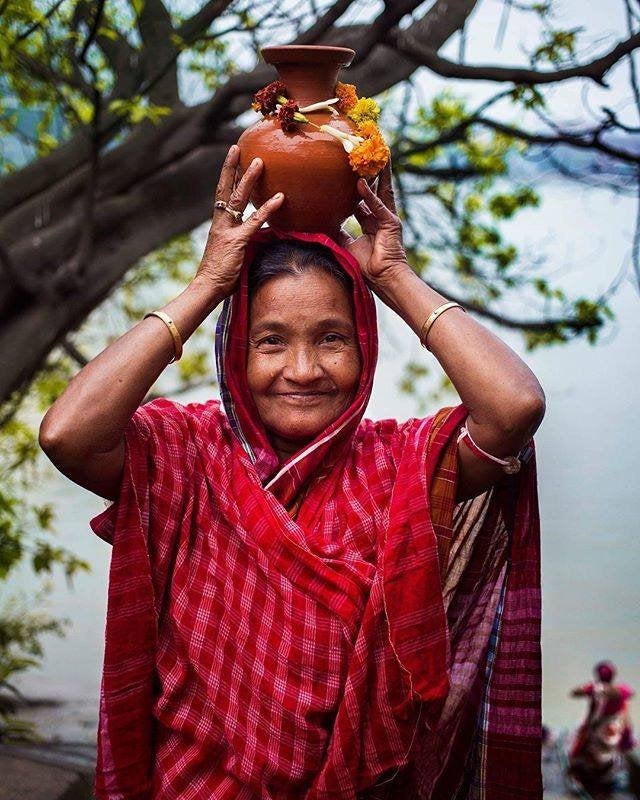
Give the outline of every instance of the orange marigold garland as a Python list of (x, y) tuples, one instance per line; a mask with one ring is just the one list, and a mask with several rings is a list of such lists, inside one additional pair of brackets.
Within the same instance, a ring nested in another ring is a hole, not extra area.
[[(294, 100), (289, 98), (285, 85), (280, 81), (274, 81), (256, 93), (252, 107), (264, 116), (277, 116), (283, 131), (292, 133), (301, 122), (329, 134), (341, 142), (352, 168), (359, 176), (367, 178), (375, 177), (386, 165), (390, 157), (390, 151), (376, 123), (380, 110), (375, 101), (370, 98), (358, 98), (355, 85), (338, 82), (335, 88), (335, 97), (301, 108)], [(304, 115), (319, 110), (329, 111), (336, 116), (335, 106), (356, 125), (356, 133), (347, 133), (336, 128), (329, 124), (317, 125)]]
[(362, 177), (368, 178), (375, 177), (386, 165), (390, 157), (390, 151), (377, 125), (371, 121), (366, 121), (358, 126), (357, 134), (365, 140), (356, 145), (352, 151), (347, 155), (352, 169)]
[(338, 107), (340, 111), (345, 114), (348, 114), (358, 101), (358, 98), (355, 85), (338, 82), (337, 81), (335, 89), (335, 95), (338, 99)]

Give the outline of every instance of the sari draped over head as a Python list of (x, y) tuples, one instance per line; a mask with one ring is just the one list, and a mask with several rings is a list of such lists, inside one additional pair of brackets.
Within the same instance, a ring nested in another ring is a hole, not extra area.
[[(97, 800), (248, 800), (401, 798), (427, 800), (540, 798), (540, 613), (539, 534), (533, 442), (526, 451), (522, 470), (475, 499), (456, 504), (457, 436), (468, 414), (463, 406), (442, 409), (427, 419), (373, 421), (362, 418), (371, 392), (377, 354), (375, 304), (354, 257), (325, 236), (262, 230), (250, 242), (236, 292), (225, 302), (215, 335), (221, 399), (184, 405), (161, 398), (137, 409), (126, 431), (125, 465), (118, 501), (91, 521), (93, 531), (112, 545), (95, 786)], [(247, 386), (248, 268), (261, 248), (285, 238), (327, 246), (350, 277), (362, 372), (351, 407), (285, 463), (278, 463)]]

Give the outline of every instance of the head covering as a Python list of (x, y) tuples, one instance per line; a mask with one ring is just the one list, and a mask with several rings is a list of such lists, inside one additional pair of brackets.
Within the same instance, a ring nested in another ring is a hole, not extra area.
[[(324, 234), (288, 232), (267, 228), (255, 233), (246, 248), (237, 290), (225, 301), (216, 328), (216, 360), (222, 401), (232, 428), (251, 459), (264, 485), (285, 505), (292, 501), (318, 468), (329, 460), (334, 464), (344, 451), (363, 416), (371, 394), (377, 357), (378, 346), (375, 305), (372, 294), (365, 282), (359, 264), (351, 254)], [(249, 319), (249, 270), (253, 261), (266, 246), (285, 240), (319, 244), (326, 247), (352, 280), (352, 300), (361, 359), (361, 377), (356, 394), (350, 406), (330, 425), (282, 465), (270, 442), (249, 389), (246, 373)]]
[(595, 666), (594, 670), (598, 676), (599, 680), (605, 683), (610, 683), (613, 679), (615, 677), (616, 671), (615, 665), (610, 661), (605, 660), (600, 662)]

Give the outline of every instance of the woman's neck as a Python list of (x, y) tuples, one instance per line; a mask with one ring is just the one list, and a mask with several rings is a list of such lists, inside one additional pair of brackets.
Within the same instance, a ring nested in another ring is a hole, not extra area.
[(301, 450), (308, 442), (301, 442), (293, 441), (274, 436), (269, 437), (272, 446), (281, 464), (285, 462), (292, 456)]

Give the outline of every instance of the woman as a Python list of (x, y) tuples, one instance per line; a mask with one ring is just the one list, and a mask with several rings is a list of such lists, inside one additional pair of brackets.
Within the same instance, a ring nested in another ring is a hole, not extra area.
[(629, 713), (629, 701), (635, 693), (627, 684), (613, 684), (616, 668), (610, 661), (603, 661), (594, 666), (594, 682), (572, 689), (571, 697), (584, 697), (589, 699), (589, 707), (585, 720), (577, 732), (569, 757), (569, 774), (576, 779), (590, 792), (605, 796), (614, 790), (617, 773), (621, 767), (620, 754), (631, 751), (635, 745)]
[[(360, 181), (362, 237), (336, 244), (325, 236), (258, 230), (285, 198), (277, 194), (243, 222), (240, 217), (263, 166), (257, 159), (237, 181), (239, 149), (233, 146), (222, 169), (211, 230), (197, 275), (184, 292), (156, 315), (142, 321), (85, 367), (51, 408), (41, 426), (41, 444), (56, 466), (73, 480), (115, 503), (92, 522), (94, 532), (113, 543), (95, 786), (97, 798), (240, 798), (484, 797), (491, 800), (540, 797), (538, 520), (532, 436), (544, 413), (544, 393), (526, 365), (495, 336), (417, 278), (407, 264), (388, 170), (381, 175), (376, 192)], [(364, 421), (377, 356), (375, 306), (368, 286), (401, 315), (443, 365), (464, 403), (428, 419)], [(222, 404), (140, 403), (168, 362), (180, 356), (182, 343), (224, 299), (215, 339)]]

